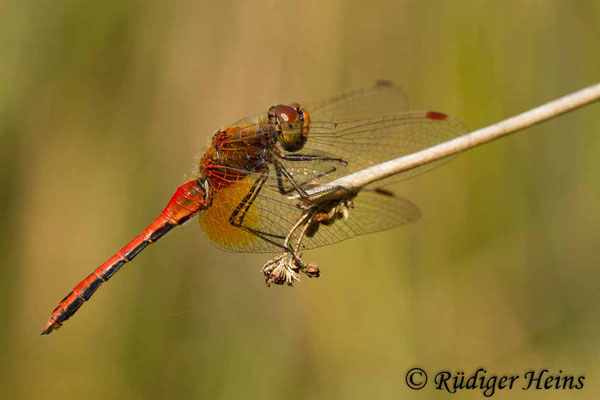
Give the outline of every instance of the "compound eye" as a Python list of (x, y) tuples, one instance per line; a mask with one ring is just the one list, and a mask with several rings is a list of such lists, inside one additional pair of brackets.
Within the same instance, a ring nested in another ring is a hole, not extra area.
[(305, 112), (296, 104), (290, 105), (274, 105), (269, 111), (269, 117), (271, 121), (275, 125), (275, 129), (278, 135), (278, 140), (286, 151), (295, 151), (303, 146), (306, 140), (307, 126), (305, 119)]
[(294, 123), (298, 122), (299, 118), (297, 110), (293, 107), (285, 105), (277, 105), (272, 107), (272, 111), (276, 119), (276, 122), (280, 124), (282, 128), (291, 127)]

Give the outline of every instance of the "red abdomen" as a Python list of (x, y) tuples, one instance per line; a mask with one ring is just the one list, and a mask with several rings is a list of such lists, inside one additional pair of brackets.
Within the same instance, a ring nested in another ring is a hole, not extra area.
[(196, 213), (206, 207), (206, 193), (200, 180), (193, 180), (179, 187), (163, 211), (146, 229), (123, 248), (95, 270), (75, 287), (60, 303), (54, 310), (47, 324), (41, 334), (45, 335), (60, 327), (64, 321), (68, 319), (91, 297), (101, 284), (109, 279), (126, 263), (130, 261), (148, 245), (156, 241), (174, 227), (183, 223)]

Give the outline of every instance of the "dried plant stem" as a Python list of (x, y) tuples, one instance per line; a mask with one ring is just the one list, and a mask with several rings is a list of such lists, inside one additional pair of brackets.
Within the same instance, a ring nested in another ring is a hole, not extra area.
[(533, 109), (484, 128), (475, 131), (415, 153), (372, 166), (349, 175), (339, 178), (324, 185), (313, 188), (308, 191), (311, 201), (319, 202), (323, 198), (329, 198), (339, 192), (336, 188), (343, 188), (354, 192), (369, 184), (408, 170), (448, 157), (523, 129), (565, 113), (577, 108), (591, 103), (600, 99), (600, 83), (598, 83)]

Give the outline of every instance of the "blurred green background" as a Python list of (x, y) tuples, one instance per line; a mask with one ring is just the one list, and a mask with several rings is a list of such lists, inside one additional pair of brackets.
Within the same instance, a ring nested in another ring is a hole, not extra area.
[[(398, 186), (400, 193), (420, 206), (424, 215), (418, 223), (306, 253), (304, 259), (316, 261), (324, 272), (319, 280), (304, 279), (295, 288), (265, 287), (259, 269), (270, 256), (228, 253), (212, 248), (194, 220), (145, 251), (97, 293), (62, 329), (48, 337), (38, 336), (51, 311), (74, 285), (127, 242), (160, 212), (177, 186), (196, 171), (194, 161), (203, 151), (215, 129), (278, 102), (318, 100), (386, 78), (402, 84), (414, 109), (435, 109), (450, 113), (474, 130), (600, 80), (600, 3), (596, 1), (496, 1), (290, 2), (102, 1), (9, 1), (0, 2), (0, 220), (0, 309), (4, 327), (0, 332), (0, 388), (5, 399), (160, 399), (164, 398), (259, 399), (424, 399), (451, 396), (429, 388), (413, 393), (403, 382), (409, 367), (471, 371), (483, 365), (489, 372), (518, 374), (535, 367), (587, 376), (583, 391), (504, 391), (497, 398), (596, 398), (600, 393), (600, 270), (600, 117), (598, 103), (464, 154), (442, 168)], [(478, 390), (461, 392), (460, 398), (483, 398)]]

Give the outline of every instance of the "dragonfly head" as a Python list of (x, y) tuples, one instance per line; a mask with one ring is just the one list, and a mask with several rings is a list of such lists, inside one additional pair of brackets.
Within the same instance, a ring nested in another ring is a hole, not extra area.
[(302, 108), (296, 103), (289, 105), (275, 105), (270, 108), (268, 114), (270, 122), (274, 124), (275, 132), (276, 130), (278, 140), (286, 151), (296, 151), (302, 148), (306, 142), (310, 123), (310, 117), (307, 111)]

